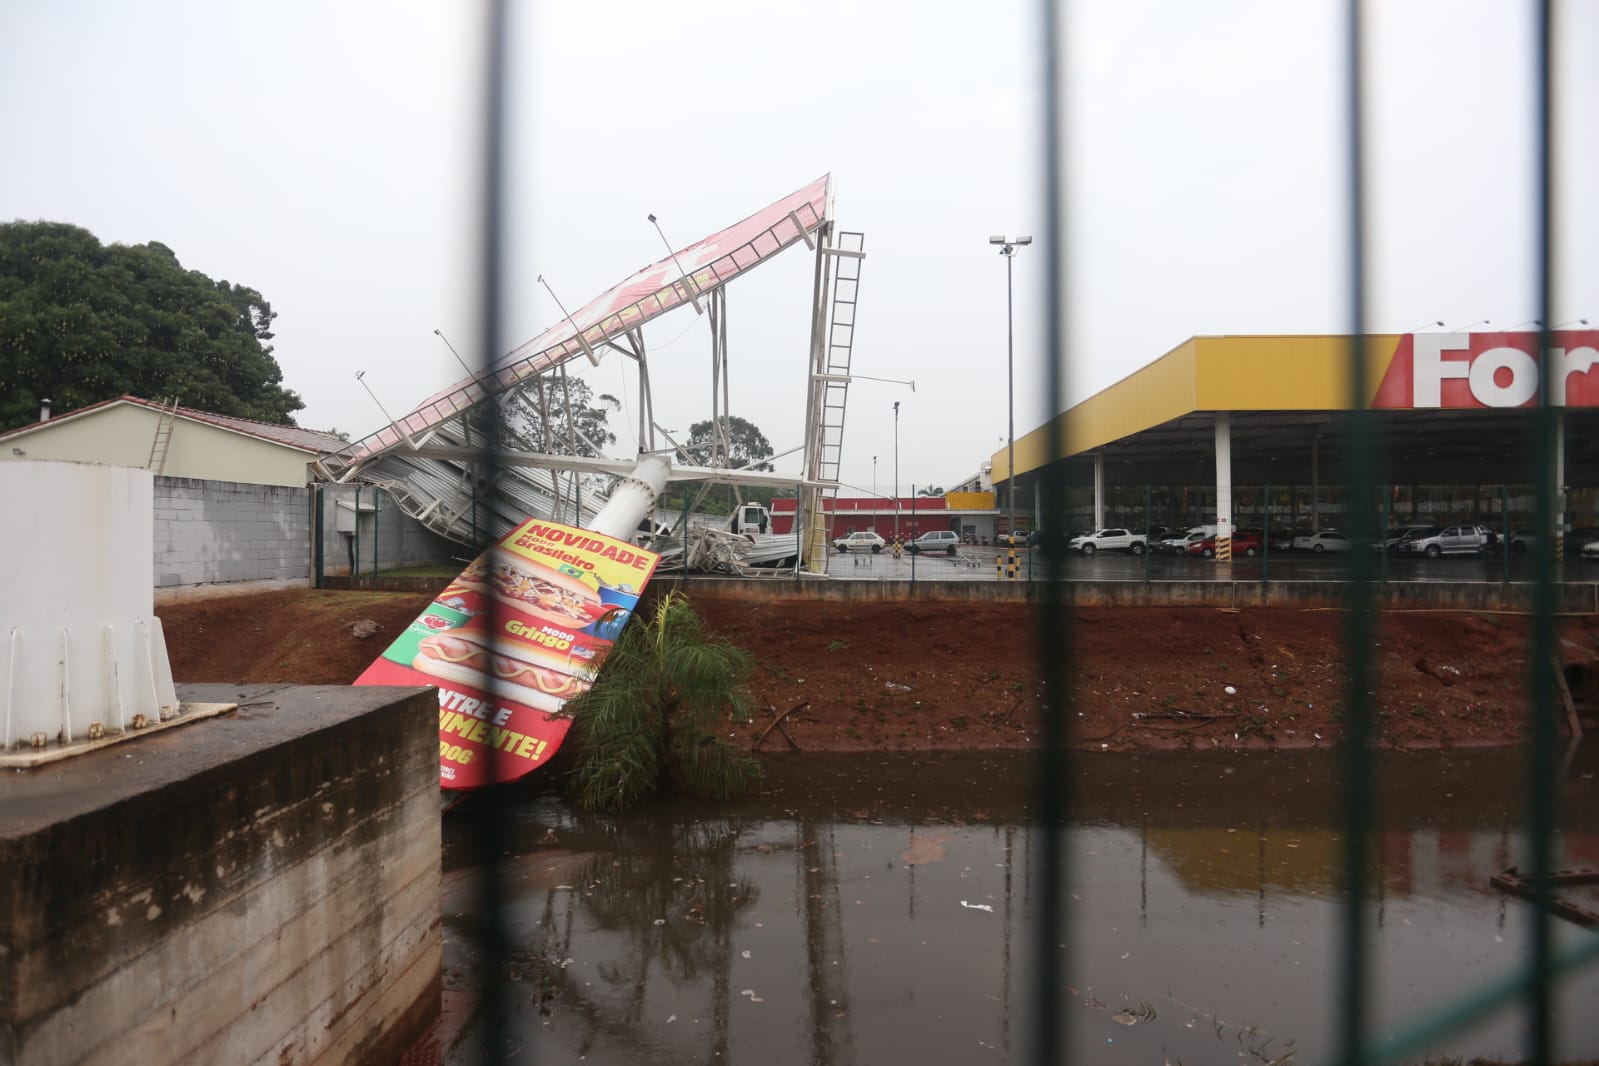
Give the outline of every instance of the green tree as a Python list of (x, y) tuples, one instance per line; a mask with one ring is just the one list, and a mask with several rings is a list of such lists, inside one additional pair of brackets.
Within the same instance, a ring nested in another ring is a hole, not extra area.
[(63, 223), (17, 221), (0, 225), (0, 430), (33, 422), (41, 400), (49, 397), (60, 411), (73, 409), (128, 393), (151, 399), (179, 396), (186, 407), (289, 425), (304, 402), (281, 385), (282, 375), (269, 343), (276, 314), (258, 291), (183, 268), (172, 250), (156, 241), (137, 246), (103, 245), (86, 229)]
[[(774, 467), (765, 460), (773, 455), (773, 449), (764, 434), (755, 424), (738, 416), (721, 416), (716, 420), (705, 420), (691, 424), (689, 439), (683, 443), (694, 464), (770, 472)], [(702, 494), (703, 481), (675, 482), (661, 497), (661, 506), (680, 510), (689, 509), (698, 498), (696, 510), (711, 514), (728, 514), (737, 499), (769, 505), (776, 492), (774, 488), (758, 486), (733, 486), (726, 500), (716, 499), (711, 493)], [(726, 428), (727, 452), (722, 454), (722, 442), (715, 430), (718, 421)]]
[(587, 381), (554, 372), (543, 374), (520, 385), (499, 400), (499, 412), (515, 446), (528, 450), (557, 454), (597, 457), (617, 439), (608, 424), (609, 414), (620, 409), (619, 400), (608, 394), (595, 395)]
[(724, 429), (728, 447), (724, 465), (737, 469), (746, 468), (761, 471), (773, 470), (770, 463), (764, 461), (773, 455), (773, 448), (756, 425), (738, 416), (721, 416), (714, 420), (705, 420), (691, 425), (687, 448), (698, 462), (709, 466), (713, 457), (720, 457), (721, 442), (716, 430), (718, 422)]
[(652, 795), (681, 792), (718, 798), (735, 797), (759, 779), (759, 764), (726, 744), (726, 723), (749, 721), (744, 685), (752, 665), (747, 653), (708, 633), (685, 597), (673, 591), (661, 599), (648, 619), (634, 618), (608, 653), (592, 689), (567, 705), (579, 744), (574, 774), (580, 805), (591, 810), (626, 810)]

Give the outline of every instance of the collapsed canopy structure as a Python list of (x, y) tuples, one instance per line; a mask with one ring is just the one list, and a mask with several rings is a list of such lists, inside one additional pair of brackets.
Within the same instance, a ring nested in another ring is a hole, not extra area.
[[(483, 370), (436, 394), (376, 432), (320, 459), (330, 480), (357, 480), (386, 489), (407, 513), (440, 534), (462, 543), (477, 544), (499, 535), (530, 515), (588, 524), (604, 500), (582, 495), (582, 474), (624, 474), (634, 463), (576, 456), (569, 440), (551, 439), (550, 408), (563, 402), (565, 363), (583, 357), (597, 365), (603, 352), (613, 351), (637, 362), (640, 382), (639, 437), (643, 450), (655, 450), (658, 431), (650, 411), (647, 356), (642, 325), (681, 306), (709, 304), (716, 353), (725, 366), (725, 330), (720, 328), (722, 290), (732, 281), (801, 240), (812, 249), (827, 241), (829, 225), (829, 177), (825, 175), (725, 229), (675, 251), (631, 275)], [(484, 428), (495, 419), (498, 443), (520, 454), (501, 463), (496, 484), (485, 484), (477, 475), (473, 458), (485, 440)], [(831, 360), (823, 359), (817, 370), (834, 369)], [(820, 343), (813, 337), (813, 360)], [(817, 477), (811, 462), (807, 477)]]

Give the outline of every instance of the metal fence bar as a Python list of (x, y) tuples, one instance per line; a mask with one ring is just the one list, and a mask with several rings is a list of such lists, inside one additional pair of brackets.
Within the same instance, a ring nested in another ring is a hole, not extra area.
[[(484, 69), (478, 248), (481, 257), (478, 312), (480, 349), (478, 363), (484, 376), (490, 374), (497, 354), (507, 349), (503, 339), (503, 287), (505, 283), (505, 252), (502, 239), (505, 217), (506, 122), (509, 22), (506, 0), (490, 0), (484, 21)], [(506, 892), (499, 868), (510, 838), (508, 807), (491, 787), (484, 802), (477, 805), (473, 862), (484, 872), (478, 883), (476, 935), (476, 988), (483, 1033), (482, 1054), (484, 1061), (504, 1062), (512, 1045), (510, 983), (504, 979), (510, 955), (507, 935), (501, 921)], [(504, 439), (503, 412), (497, 406), (485, 421), (475, 464), (468, 464), (474, 493), (473, 532), (478, 533), (476, 498), (478, 480), (491, 488), (498, 485)], [(484, 597), (487, 631), (500, 632), (499, 607), (495, 596)], [(487, 746), (488, 780), (500, 779), (496, 763), (502, 757), (496, 746)], [(493, 677), (489, 696), (497, 701), (504, 682)], [(483, 528), (483, 535), (492, 539), (492, 522)]]
[(1343, 804), (1345, 813), (1341, 944), (1338, 982), (1341, 1023), (1337, 1042), (1339, 1060), (1351, 1066), (1359, 1062), (1368, 1026), (1369, 976), (1365, 909), (1370, 890), (1367, 851), (1374, 824), (1375, 753), (1372, 747), (1372, 702), (1369, 698), (1373, 620), (1370, 487), (1375, 483), (1375, 446), (1365, 367), (1365, 303), (1366, 209), (1364, 155), (1363, 19), (1360, 0), (1347, 0), (1345, 15), (1345, 136), (1349, 258), (1348, 288), (1350, 333), (1348, 359), (1351, 405), (1341, 421), (1349, 457), (1346, 481), (1349, 498), (1369, 504), (1353, 507), (1353, 546), (1346, 631), (1346, 729), (1343, 742)]
[[(1069, 873), (1064, 843), (1068, 809), (1066, 783), (1072, 779), (1073, 755), (1066, 739), (1073, 703), (1065, 665), (1072, 657), (1070, 620), (1066, 607), (1064, 586), (1067, 519), (1067, 485), (1063, 463), (1049, 463), (1042, 485), (1046, 528), (1055, 532), (1043, 544), (1046, 583), (1040, 609), (1038, 657), (1043, 694), (1041, 701), (1042, 725), (1035, 778), (1035, 807), (1041, 855), (1040, 890), (1035, 937), (1035, 961), (1029, 1059), (1040, 1066), (1061, 1061), (1070, 1031), (1069, 1012), (1060, 1009), (1064, 991), (1063, 973), (1070, 962), (1071, 944), (1064, 937), (1064, 904)], [(1040, 0), (1042, 159), (1043, 176), (1044, 321), (1046, 454), (1052, 458), (1063, 454), (1065, 437), (1062, 422), (1054, 413), (1065, 409), (1065, 325), (1068, 300), (1063, 216), (1062, 75), (1061, 38), (1064, 28), (1055, 0)]]
[(1535, 145), (1536, 277), (1540, 327), (1538, 404), (1534, 420), (1534, 459), (1535, 497), (1544, 550), (1537, 552), (1534, 628), (1529, 664), (1532, 701), (1532, 737), (1527, 770), (1529, 847), (1534, 891), (1530, 913), (1531, 935), (1527, 1005), (1530, 1014), (1528, 1060), (1540, 1064), (1555, 1062), (1552, 1027), (1550, 875), (1554, 867), (1552, 840), (1556, 811), (1555, 735), (1553, 678), (1555, 589), (1554, 585), (1555, 503), (1557, 488), (1553, 482), (1553, 458), (1557, 445), (1558, 411), (1550, 405), (1552, 260), (1551, 83), (1551, 5), (1549, 0), (1538, 0), (1534, 10)]

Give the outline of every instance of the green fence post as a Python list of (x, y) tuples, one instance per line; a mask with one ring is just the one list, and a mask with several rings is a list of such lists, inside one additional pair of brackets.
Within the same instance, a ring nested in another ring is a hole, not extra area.
[(325, 529), (324, 514), (325, 498), (322, 485), (312, 485), (313, 512), (312, 533), (314, 540), (313, 550), (314, 560), (314, 588), (325, 589), (325, 559), (324, 536)]
[(354, 527), (351, 562), (351, 576), (352, 588), (359, 573), (360, 548), (359, 543), (359, 528), (361, 487), (358, 483), (355, 490), (354, 506)]
[(1510, 525), (1508, 517), (1508, 486), (1501, 485), (1501, 522), (1502, 528), (1500, 536), (1503, 560), (1503, 583), (1509, 585), (1511, 576), (1510, 557)]
[(1143, 582), (1147, 584), (1150, 579), (1150, 563), (1151, 547), (1150, 543), (1152, 492), (1152, 486), (1146, 482), (1145, 507), (1145, 537), (1143, 557)]
[(1392, 528), (1392, 485), (1385, 494), (1384, 521), (1381, 536), (1381, 582), (1386, 585), (1389, 579), (1387, 541)]
[(375, 576), (379, 571), (380, 504), (380, 488), (374, 487), (373, 497), (374, 519), (374, 531), (372, 549), (373, 553), (372, 560), (371, 573)]
[(1270, 485), (1266, 484), (1263, 488), (1263, 530), (1262, 561), (1262, 585), (1269, 585), (1269, 567), (1271, 534), (1270, 513)]

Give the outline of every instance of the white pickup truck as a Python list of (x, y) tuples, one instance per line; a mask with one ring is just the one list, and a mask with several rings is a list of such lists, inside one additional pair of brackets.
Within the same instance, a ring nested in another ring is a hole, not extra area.
[(1126, 529), (1118, 528), (1106, 528), (1074, 538), (1070, 543), (1070, 550), (1086, 555), (1091, 555), (1098, 551), (1121, 551), (1142, 555), (1146, 548), (1146, 539), (1143, 533), (1134, 533)]

